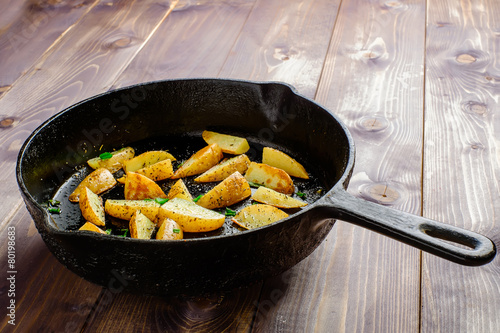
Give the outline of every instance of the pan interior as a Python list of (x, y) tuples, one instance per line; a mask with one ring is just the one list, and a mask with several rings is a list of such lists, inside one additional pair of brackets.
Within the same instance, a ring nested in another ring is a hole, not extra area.
[[(249, 141), (252, 149), (247, 153), (252, 161), (260, 162), (262, 146), (269, 146), (282, 150), (302, 163), (312, 176), (309, 181), (294, 180), (297, 189), (306, 194), (305, 200), (312, 203), (321, 197), (343, 177), (349, 163), (351, 144), (344, 128), (331, 114), (313, 102), (294, 93), (288, 86), (277, 83), (254, 83), (250, 82), (203, 79), (164, 81), (140, 85), (112, 92), (87, 100), (60, 113), (45, 123), (30, 137), (20, 153), (18, 163), (18, 177), (31, 198), (40, 205), (54, 198), (62, 202), (61, 214), (51, 215), (58, 229), (71, 230), (78, 228), (83, 222), (77, 205), (69, 203), (67, 197), (81, 179), (91, 171), (86, 165), (86, 161), (104, 151), (110, 151), (129, 145), (134, 147), (138, 153), (152, 149), (168, 149), (180, 162), (205, 145), (200, 133), (206, 129), (246, 137)], [(188, 184), (193, 196), (206, 192), (213, 184), (200, 185)], [(208, 236), (239, 232), (230, 222), (221, 230), (203, 235)], [(105, 197), (119, 197), (123, 192), (123, 188), (117, 187), (107, 193)], [(113, 228), (121, 228), (119, 221), (108, 221)], [(166, 190), (171, 183), (167, 180), (161, 185)], [(238, 209), (250, 201), (231, 208)]]

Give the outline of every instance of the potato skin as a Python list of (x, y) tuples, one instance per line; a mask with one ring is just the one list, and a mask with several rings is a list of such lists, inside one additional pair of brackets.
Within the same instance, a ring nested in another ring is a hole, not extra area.
[(129, 223), (130, 234), (132, 238), (143, 239), (150, 239), (155, 229), (155, 224), (148, 218), (138, 210), (137, 210), (132, 217)]
[(177, 222), (181, 227), (184, 232), (203, 232), (215, 230), (221, 227), (225, 221), (225, 216), (216, 212), (204, 208), (191, 201), (178, 198), (173, 198), (161, 206), (158, 217), (160, 219), (169, 218)]
[(167, 198), (170, 199), (177, 197), (183, 199), (191, 201), (193, 200), (192, 196), (189, 191), (184, 182), (182, 179), (179, 179), (170, 189), (167, 195)]
[(107, 214), (114, 217), (125, 220), (130, 220), (136, 211), (139, 210), (151, 220), (154, 221), (156, 220), (160, 206), (160, 204), (153, 200), (145, 201), (147, 200), (134, 200), (112, 199), (108, 199), (105, 203), (104, 207)]
[(211, 182), (222, 181), (228, 177), (236, 171), (237, 171), (241, 174), (245, 173), (251, 163), (247, 155), (243, 154), (233, 157), (214, 166), (193, 180), (197, 182)]
[(221, 148), (224, 153), (234, 154), (235, 155), (242, 154), (248, 151), (250, 147), (246, 139), (240, 137), (224, 134), (219, 133), (205, 130), (202, 134), (203, 139), (209, 144), (217, 143)]
[(102, 167), (108, 169), (112, 173), (113, 173), (121, 169), (123, 162), (130, 159), (134, 157), (135, 153), (134, 149), (131, 147), (126, 147), (113, 152), (111, 151), (112, 157), (108, 159), (102, 159), (98, 157), (93, 158), (87, 161), (87, 164), (94, 169), (97, 169)]
[(87, 187), (96, 194), (100, 194), (114, 187), (117, 183), (113, 175), (108, 169), (104, 168), (98, 168), (92, 172), (86, 177), (84, 179), (69, 196), (69, 200), (72, 202), (78, 202), (80, 197), (81, 192)]
[(89, 231), (105, 234), (107, 233), (101, 229), (94, 224), (90, 222), (87, 221), (83, 226), (78, 229), (78, 230), (83, 231)]
[(256, 183), (270, 188), (281, 193), (288, 194), (292, 194), (294, 191), (294, 185), (292, 180), (288, 174), (281, 169), (270, 166), (266, 164), (261, 163), (251, 162), (249, 167), (245, 175), (247, 181)]
[(166, 198), (165, 194), (158, 184), (153, 181), (145, 176), (132, 172), (127, 172), (126, 176), (124, 194), (125, 192), (125, 200), (141, 200), (145, 199)]
[(102, 200), (98, 195), (94, 193), (86, 186), (85, 189), (81, 192), (79, 204), (82, 215), (86, 220), (98, 226), (105, 226), (105, 213)]
[(123, 168), (125, 172), (134, 172), (138, 170), (149, 166), (166, 159), (170, 159), (170, 160), (175, 162), (176, 158), (166, 151), (159, 150), (157, 151), (148, 151), (137, 156), (124, 162), (123, 163)]
[(205, 194), (197, 201), (197, 204), (208, 209), (212, 209), (226, 207), (243, 200), (247, 198), (251, 195), (251, 189), (246, 179), (237, 171), (236, 171)]
[(173, 169), (172, 164), (170, 159), (166, 159), (153, 164), (135, 171), (136, 173), (141, 174), (145, 176), (154, 181), (158, 181), (170, 178), (173, 174)]
[(275, 207), (282, 208), (297, 208), (302, 207), (307, 205), (307, 203), (284, 194), (263, 186), (258, 188), (252, 196), (251, 199), (258, 202), (270, 205)]
[(156, 239), (163, 240), (178, 240), (183, 239), (183, 232), (180, 225), (176, 222), (174, 220), (167, 218), (165, 218), (159, 222), (160, 227), (159, 228), (156, 235)]
[(221, 148), (215, 143), (207, 146), (201, 149), (194, 154), (177, 170), (171, 178), (176, 179), (195, 175), (200, 174), (206, 171), (218, 163), (223, 158), (223, 154)]
[(288, 155), (276, 149), (268, 147), (264, 147), (262, 157), (262, 163), (281, 169), (288, 173), (291, 177), (292, 176), (305, 179), (309, 179), (308, 173), (302, 165), (294, 159)]
[(263, 204), (253, 204), (255, 205), (248, 206), (239, 211), (232, 219), (232, 223), (233, 222), (242, 227), (247, 229), (251, 229), (270, 224), (285, 218), (288, 217), (288, 214), (277, 208), (269, 205)]

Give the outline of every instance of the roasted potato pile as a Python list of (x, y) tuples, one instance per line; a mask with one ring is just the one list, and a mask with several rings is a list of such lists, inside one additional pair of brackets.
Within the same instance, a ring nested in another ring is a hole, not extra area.
[[(128, 147), (90, 159), (87, 164), (94, 169), (76, 188), (69, 197), (70, 201), (78, 203), (86, 223), (78, 230), (83, 230), (110, 234), (106, 227), (106, 216), (129, 222), (127, 230), (132, 238), (145, 239), (178, 240), (183, 238), (184, 233), (193, 233), (213, 231), (222, 227), (226, 220), (226, 216), (232, 216), (231, 221), (240, 228), (251, 229), (272, 223), (287, 217), (286, 209), (299, 209), (308, 203), (298, 198), (293, 178), (309, 179), (309, 175), (302, 165), (284, 152), (264, 146), (261, 163), (251, 161), (245, 153), (249, 150), (250, 146), (245, 138), (205, 130), (201, 136), (207, 145), (196, 152), (178, 166), (174, 156), (164, 150), (153, 150), (137, 155), (132, 147)], [(194, 199), (185, 181), (188, 177), (194, 183), (214, 184), (209, 191)], [(101, 195), (118, 184), (123, 184), (123, 199), (111, 199), (103, 200)], [(252, 203), (236, 212), (228, 207), (248, 199)], [(164, 180), (172, 180), (172, 184), (166, 192)], [(225, 213), (221, 213), (220, 209), (225, 209)]]

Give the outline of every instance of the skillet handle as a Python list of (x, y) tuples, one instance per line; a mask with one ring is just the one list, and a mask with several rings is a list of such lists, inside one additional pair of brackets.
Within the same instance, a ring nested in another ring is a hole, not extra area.
[[(490, 239), (477, 233), (415, 215), (400, 211), (354, 197), (341, 188), (334, 190), (333, 194), (326, 197), (326, 204), (321, 207), (328, 209), (329, 217), (333, 214), (335, 218), (367, 228), (448, 260), (467, 266), (479, 266), (490, 262), (496, 256), (496, 247)], [(460, 244), (469, 247), (458, 246)]]

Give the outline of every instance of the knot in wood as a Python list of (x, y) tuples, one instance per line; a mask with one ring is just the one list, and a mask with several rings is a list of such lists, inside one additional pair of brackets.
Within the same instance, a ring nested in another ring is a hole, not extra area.
[(477, 58), (469, 54), (465, 53), (463, 54), (461, 54), (456, 57), (457, 62), (462, 63), (468, 64), (476, 62)]
[(361, 130), (371, 132), (376, 132), (385, 130), (388, 126), (388, 122), (385, 118), (376, 116), (372, 117), (367, 116), (360, 119), (358, 123), (358, 126)]
[(15, 119), (11, 117), (7, 117), (0, 120), (0, 128), (8, 128), (13, 126)]
[(374, 184), (366, 187), (365, 192), (369, 197), (379, 203), (388, 205), (389, 204), (393, 204), (397, 202), (402, 197), (397, 189), (390, 187), (386, 184)]
[(466, 113), (473, 114), (484, 115), (488, 112), (488, 108), (486, 104), (474, 101), (468, 101), (463, 103), (462, 104), (462, 110), (466, 112)]

